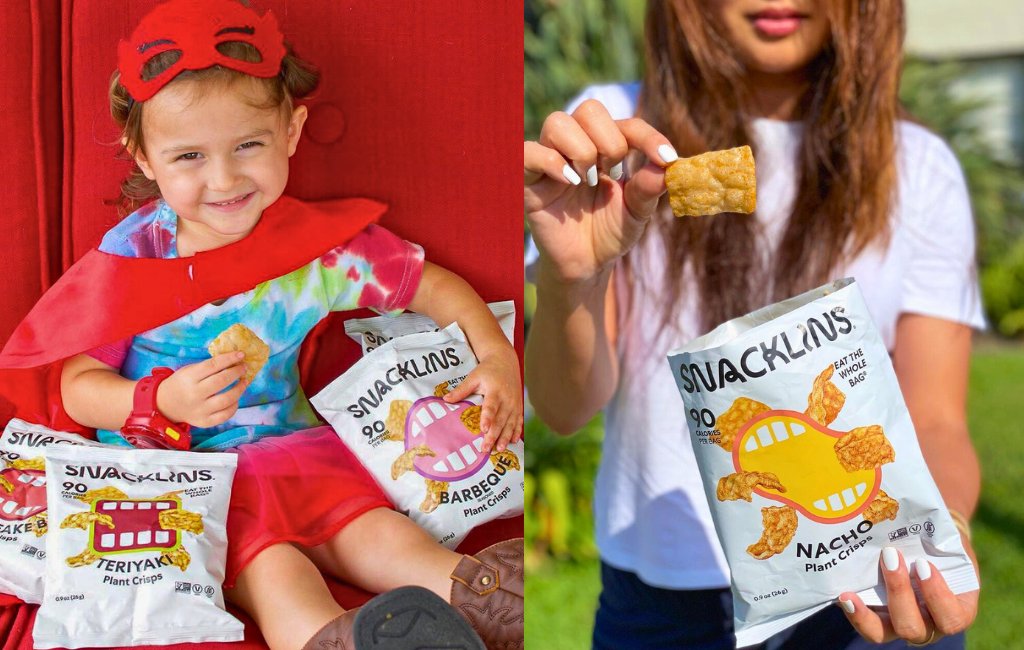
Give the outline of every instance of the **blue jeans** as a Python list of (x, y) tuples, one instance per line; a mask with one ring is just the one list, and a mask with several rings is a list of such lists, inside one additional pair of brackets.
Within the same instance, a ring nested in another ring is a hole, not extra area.
[[(727, 589), (679, 591), (653, 587), (641, 581), (635, 574), (613, 568), (602, 562), (601, 569), (603, 587), (596, 616), (593, 638), (593, 650), (733, 650), (735, 646), (731, 592)], [(868, 643), (857, 634), (838, 607), (829, 607), (772, 638), (757, 648), (769, 650), (901, 650), (909, 647), (903, 640), (880, 645)], [(965, 650), (965, 639), (962, 633), (938, 641), (928, 647), (932, 650)]]

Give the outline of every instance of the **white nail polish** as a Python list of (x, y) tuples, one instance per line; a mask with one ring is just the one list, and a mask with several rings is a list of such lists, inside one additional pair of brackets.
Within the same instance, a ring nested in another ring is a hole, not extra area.
[(894, 547), (887, 546), (882, 549), (881, 555), (883, 564), (888, 571), (894, 571), (898, 569), (900, 563), (898, 553)]
[(587, 182), (590, 187), (595, 187), (598, 182), (598, 175), (597, 166), (595, 165), (588, 169), (586, 174), (587, 178)]
[(839, 603), (841, 607), (845, 612), (849, 614), (853, 614), (855, 610), (855, 605), (851, 600), (839, 599)]
[(579, 185), (581, 181), (580, 177), (568, 164), (563, 167), (563, 175), (568, 181), (574, 185)]
[(665, 163), (671, 163), (678, 159), (678, 155), (670, 145), (660, 145), (657, 150), (659, 155)]
[(622, 177), (623, 173), (623, 164), (620, 160), (620, 162), (613, 166), (610, 171), (609, 175), (612, 180), (618, 180)]
[(924, 558), (917, 558), (914, 563), (916, 574), (919, 581), (928, 580), (931, 576), (931, 568), (929, 562)]

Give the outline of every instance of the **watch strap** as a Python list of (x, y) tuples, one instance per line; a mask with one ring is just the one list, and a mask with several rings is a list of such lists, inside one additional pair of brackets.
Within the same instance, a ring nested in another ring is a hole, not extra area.
[(151, 374), (139, 380), (134, 390), (132, 415), (146, 415), (158, 412), (156, 404), (156, 391), (160, 383), (173, 374), (173, 370), (165, 367), (159, 367), (153, 369)]

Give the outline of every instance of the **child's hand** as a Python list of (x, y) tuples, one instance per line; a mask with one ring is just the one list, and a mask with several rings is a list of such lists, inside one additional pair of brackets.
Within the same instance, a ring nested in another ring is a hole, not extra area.
[(522, 438), (523, 420), (523, 393), (519, 369), (518, 356), (510, 346), (495, 351), (480, 360), (478, 366), (470, 372), (460, 385), (443, 398), (450, 403), (459, 402), (475, 392), (484, 395), (481, 416), (481, 432), (484, 436), (484, 450), (489, 451), (496, 444), (497, 451), (504, 451), (509, 444), (517, 442)]
[[(206, 428), (222, 424), (232, 417), (239, 407), (239, 399), (247, 386), (243, 378), (247, 370), (242, 361), (244, 352), (231, 352), (218, 355), (202, 362), (182, 367), (161, 383), (157, 391), (157, 407), (164, 416), (175, 422), (184, 422), (196, 427)], [(236, 381), (236, 385), (228, 391), (220, 392)]]

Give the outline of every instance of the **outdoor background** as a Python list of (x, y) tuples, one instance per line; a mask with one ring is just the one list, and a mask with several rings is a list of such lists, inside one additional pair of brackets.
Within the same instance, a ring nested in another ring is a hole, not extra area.
[[(991, 331), (976, 338), (970, 378), (969, 422), (982, 467), (983, 493), (971, 526), (982, 575), (980, 614), (967, 636), (970, 650), (1024, 648), (1024, 641), (1014, 627), (1024, 616), (1024, 585), (1020, 579), (1024, 562), (1024, 435), (1019, 409), (1024, 379), (1024, 167), (1024, 3), (1019, 0), (973, 0), (967, 13), (961, 0), (908, 0), (907, 59), (901, 93), (905, 106), (915, 118), (943, 137), (953, 147), (968, 178), (978, 232), (978, 266)], [(534, 418), (527, 421), (526, 500), (528, 646), (534, 650), (589, 648), (593, 617), (600, 588), (597, 552), (592, 538), (591, 486), (601, 455), (602, 424), (599, 417), (572, 437), (556, 437)], [(640, 79), (644, 0), (525, 0), (524, 138), (535, 141), (544, 118), (590, 83)], [(527, 328), (535, 306), (534, 287), (526, 285)]]

